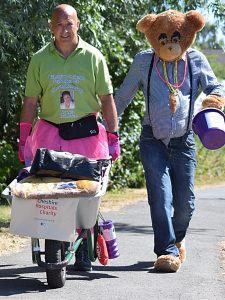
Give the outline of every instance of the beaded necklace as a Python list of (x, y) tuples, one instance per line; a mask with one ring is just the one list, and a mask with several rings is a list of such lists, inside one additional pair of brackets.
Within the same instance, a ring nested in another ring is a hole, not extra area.
[(177, 60), (175, 61), (174, 70), (174, 84), (172, 84), (169, 80), (167, 72), (166, 63), (167, 62), (163, 61), (163, 67), (164, 79), (161, 75), (156, 63), (156, 56), (154, 53), (154, 65), (158, 74), (159, 78), (167, 85), (170, 92), (169, 100), (170, 108), (172, 113), (175, 113), (176, 109), (176, 105), (177, 103), (176, 98), (178, 94), (179, 90), (179, 89), (184, 83), (186, 77), (187, 65), (187, 59), (185, 55), (184, 73), (184, 76), (182, 81), (179, 85), (178, 83), (177, 68), (178, 70), (177, 64)]

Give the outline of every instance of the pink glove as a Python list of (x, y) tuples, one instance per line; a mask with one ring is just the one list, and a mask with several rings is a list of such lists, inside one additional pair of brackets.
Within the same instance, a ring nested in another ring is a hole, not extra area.
[(18, 156), (20, 161), (23, 162), (24, 162), (24, 149), (27, 138), (28, 137), (32, 127), (32, 125), (31, 123), (27, 123), (21, 122), (20, 125), (20, 136), (19, 143)]
[(119, 137), (117, 133), (115, 133), (107, 132), (108, 142), (109, 149), (109, 153), (112, 157), (112, 160), (115, 161), (119, 156), (121, 151), (120, 150), (120, 146)]

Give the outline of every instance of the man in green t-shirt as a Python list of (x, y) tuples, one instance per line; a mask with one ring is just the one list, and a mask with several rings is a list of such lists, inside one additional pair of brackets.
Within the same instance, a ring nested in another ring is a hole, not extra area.
[[(54, 40), (35, 53), (30, 62), (28, 69), (24, 103), (21, 111), (20, 126), (19, 159), (22, 161), (32, 160), (35, 154), (37, 148), (45, 148), (56, 150), (68, 151), (86, 156), (90, 158), (104, 158), (111, 155), (113, 160), (117, 159), (120, 153), (119, 139), (117, 133), (118, 128), (117, 113), (112, 94), (113, 90), (107, 66), (104, 58), (99, 50), (84, 41), (77, 34), (80, 23), (75, 9), (69, 5), (61, 4), (54, 8), (49, 26), (54, 36)], [(107, 132), (103, 125), (98, 122), (99, 134), (92, 136), (85, 136), (81, 139), (65, 140), (58, 135), (58, 125), (64, 123), (76, 121), (91, 114), (97, 115), (101, 111), (106, 122)], [(91, 271), (91, 263), (87, 254), (87, 244), (85, 240), (80, 250), (76, 256), (75, 270)], [(39, 119), (35, 125), (30, 135), (30, 132), (38, 111), (39, 111)]]

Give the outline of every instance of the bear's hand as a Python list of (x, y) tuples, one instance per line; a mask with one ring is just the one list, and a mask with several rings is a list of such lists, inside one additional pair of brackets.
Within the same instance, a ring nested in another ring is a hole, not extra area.
[(225, 99), (223, 97), (216, 95), (212, 95), (214, 94), (210, 95), (209, 95), (203, 100), (202, 105), (203, 108), (207, 108), (211, 107), (216, 108), (222, 110), (224, 110), (225, 103)]

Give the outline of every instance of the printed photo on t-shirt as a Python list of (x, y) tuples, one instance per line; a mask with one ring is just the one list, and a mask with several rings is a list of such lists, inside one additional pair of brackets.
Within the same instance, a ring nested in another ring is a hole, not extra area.
[(60, 109), (74, 109), (75, 105), (74, 100), (74, 95), (73, 91), (66, 90), (61, 92), (60, 101)]

